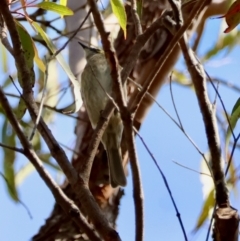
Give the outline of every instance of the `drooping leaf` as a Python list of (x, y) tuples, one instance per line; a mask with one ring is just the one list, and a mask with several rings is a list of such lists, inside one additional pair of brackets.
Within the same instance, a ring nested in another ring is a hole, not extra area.
[(230, 125), (228, 127), (226, 135), (226, 149), (228, 148), (229, 142), (232, 132), (234, 129), (240, 116), (240, 99), (239, 97), (235, 104), (232, 110), (231, 115), (229, 118)]
[[(38, 133), (40, 132), (36, 132), (31, 142), (31, 143), (33, 147), (36, 152), (40, 151), (42, 147), (41, 138), (40, 134)], [(30, 134), (31, 133), (27, 134), (30, 135)]]
[(209, 50), (207, 52), (204, 57), (205, 60), (207, 60), (216, 55), (222, 50), (227, 50), (227, 54), (228, 53), (240, 42), (240, 33), (239, 31), (235, 32), (234, 31), (226, 35), (220, 35), (216, 44)]
[(20, 186), (27, 177), (28, 176), (32, 173), (35, 169), (31, 162), (28, 162), (27, 164), (20, 168), (18, 172), (17, 172), (15, 176), (15, 180), (16, 186)]
[(228, 33), (234, 29), (240, 22), (240, 0), (236, 0), (230, 7), (226, 14), (218, 18), (225, 18), (226, 22), (228, 26), (227, 29), (225, 29), (224, 33)]
[(60, 0), (60, 5), (66, 6), (67, 4), (67, 0)]
[[(16, 25), (17, 29), (21, 42), (25, 58), (26, 59), (27, 65), (31, 73), (31, 79), (27, 81), (30, 81), (32, 85), (32, 87), (33, 87), (35, 83), (35, 76), (33, 68), (34, 66), (33, 62), (35, 54), (33, 44), (32, 38), (31, 37), (26, 30), (19, 22), (15, 20)], [(18, 80), (21, 87), (22, 87), (22, 82), (27, 80), (23, 80), (21, 75), (19, 71), (18, 72)]]
[(10, 76), (13, 77), (11, 78), (13, 79), (9, 78), (9, 76), (4, 80), (2, 86), (1, 84), (2, 88), (3, 89), (4, 89), (10, 85), (12, 84), (12, 79), (15, 80), (16, 80), (17, 76), (18, 75), (14, 74)]
[(173, 77), (174, 81), (175, 81), (181, 85), (186, 86), (187, 86), (191, 85), (191, 81), (190, 80), (182, 71), (174, 70), (173, 75)]
[(141, 0), (137, 0), (137, 12), (139, 16), (140, 20), (142, 16), (142, 15), (143, 1)]
[(44, 73), (45, 73), (46, 68), (44, 63), (43, 62), (40, 58), (38, 54), (38, 51), (35, 45), (34, 41), (31, 42), (33, 42), (34, 54), (35, 54), (34, 56), (34, 60), (36, 63), (39, 69)]
[[(60, 52), (57, 56), (56, 54), (56, 58), (61, 66), (68, 76), (71, 82), (73, 87), (74, 99), (74, 106), (72, 112), (77, 112), (80, 108), (82, 105), (82, 99), (80, 93), (80, 85), (78, 81), (65, 61)], [(46, 43), (54, 55), (56, 53), (56, 49), (54, 45), (48, 36), (39, 25), (35, 22), (32, 22), (33, 25), (38, 32), (39, 34)]]
[(14, 111), (15, 114), (18, 120), (21, 120), (26, 112), (27, 108), (25, 104), (25, 100), (24, 102), (23, 98), (20, 98), (19, 103), (17, 107)]
[[(67, 0), (60, 0), (60, 5), (65, 6), (67, 6)], [(63, 17), (63, 15), (60, 16)]]
[(204, 205), (203, 205), (201, 213), (199, 217), (198, 218), (196, 226), (193, 231), (195, 232), (198, 231), (198, 230), (204, 223), (207, 219), (209, 215), (209, 211), (214, 207), (215, 203), (214, 194), (214, 190), (212, 190), (209, 194), (208, 198), (205, 201)]
[(123, 30), (125, 38), (126, 38), (126, 30), (127, 22), (127, 18), (124, 6), (122, 0), (110, 0), (111, 5), (112, 9), (112, 10), (114, 14), (118, 20), (120, 25)]
[(20, 0), (20, 1), (22, 8), (22, 9), (24, 13), (24, 15), (26, 19), (29, 23), (31, 25), (32, 20), (31, 20), (30, 16), (29, 16), (27, 11), (26, 10), (26, 1), (24, 0)]
[(61, 15), (73, 15), (73, 11), (67, 7), (63, 5), (60, 5), (56, 3), (50, 2), (42, 2), (38, 4), (37, 3), (37, 7), (47, 10), (55, 12)]
[[(234, 161), (234, 157), (232, 157), (231, 164), (229, 168), (228, 175), (228, 179), (226, 180), (228, 188), (228, 190), (229, 192), (233, 190), (234, 193), (237, 197), (238, 191), (237, 185), (238, 179), (238, 168), (236, 168)], [(230, 154), (227, 149), (226, 157), (227, 155), (227, 161), (231, 160), (230, 159)]]
[[(16, 153), (12, 150), (6, 148), (2, 148), (4, 154), (3, 163), (4, 176), (6, 179), (8, 192), (10, 196), (14, 201), (18, 201), (19, 200), (17, 191), (15, 183), (15, 176), (14, 165)], [(15, 139), (15, 135), (13, 131), (9, 125), (7, 119), (5, 119), (2, 129), (2, 142), (6, 145), (8, 145), (14, 147), (16, 144)]]
[[(23, 48), (27, 49), (26, 58), (27, 56), (27, 61), (29, 61), (29, 66), (31, 69), (32, 58), (33, 58), (39, 68), (42, 72), (45, 72), (45, 66), (43, 62), (40, 58), (38, 54), (38, 51), (36, 47), (34, 42), (31, 37), (28, 33), (26, 29), (18, 22), (16, 21), (17, 24), (23, 33), (24, 33), (22, 38), (27, 39), (22, 42)], [(27, 55), (28, 53), (29, 50), (29, 55)], [(21, 36), (20, 37), (21, 39)]]
[(7, 62), (8, 61), (7, 56), (7, 51), (5, 47), (1, 44), (1, 53), (2, 53), (1, 57), (2, 61), (1, 60), (2, 64), (3, 72), (7, 72), (8, 71)]

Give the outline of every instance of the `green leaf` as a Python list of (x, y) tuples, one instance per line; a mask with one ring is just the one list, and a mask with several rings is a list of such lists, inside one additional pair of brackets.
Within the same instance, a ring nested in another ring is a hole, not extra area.
[[(240, 99), (239, 97), (235, 104), (232, 110), (232, 111), (231, 115), (229, 119), (230, 125), (228, 127), (226, 135), (226, 149), (228, 148), (229, 142), (232, 132), (233, 131), (240, 116)], [(230, 127), (231, 125), (231, 129)]]
[[(31, 72), (31, 81), (30, 79), (32, 86), (33, 87), (35, 83), (35, 76), (33, 68), (34, 67), (33, 60), (35, 55), (32, 38), (31, 37), (26, 30), (19, 22), (15, 20), (16, 25), (17, 29), (21, 42), (25, 58), (27, 62), (27, 65), (29, 69)], [(18, 73), (18, 80), (21, 87), (22, 87), (22, 80), (23, 82), (22, 75), (21, 77), (19, 70)]]
[(38, 51), (36, 47), (34, 42), (32, 41), (33, 42), (34, 54), (35, 54), (34, 56), (34, 60), (36, 63), (39, 69), (44, 73), (45, 73), (46, 69), (46, 67), (42, 60), (40, 58), (38, 54)]
[(66, 6), (67, 4), (67, 0), (60, 0), (60, 5)]
[[(72, 112), (77, 112), (80, 108), (82, 105), (82, 99), (80, 93), (80, 86), (79, 82), (73, 74), (70, 68), (65, 61), (60, 52), (56, 57), (56, 58), (61, 66), (68, 76), (71, 82), (73, 87), (74, 101), (74, 107)], [(49, 48), (52, 52), (54, 54), (56, 53), (56, 49), (54, 45), (48, 36), (43, 30), (36, 22), (32, 22), (32, 24), (35, 28), (42, 38), (46, 43)]]
[(205, 60), (207, 60), (213, 57), (219, 53), (221, 51), (226, 49), (227, 50), (227, 54), (229, 54), (232, 50), (240, 41), (240, 32), (234, 32), (234, 31), (226, 35), (221, 35), (218, 39), (217, 43), (205, 54), (204, 59)]
[(118, 20), (118, 21), (120, 25), (123, 30), (125, 38), (126, 38), (126, 30), (127, 22), (127, 18), (124, 6), (122, 1), (120, 0), (110, 0), (111, 6), (114, 14)]
[(218, 17), (220, 18), (225, 17), (226, 22), (228, 26), (227, 29), (225, 29), (224, 33), (228, 33), (234, 29), (240, 22), (240, 0), (235, 0), (237, 1), (233, 2), (228, 11), (224, 16)]
[(42, 2), (36, 5), (37, 6), (40, 8), (51, 11), (55, 12), (61, 15), (73, 15), (73, 11), (67, 7), (62, 5), (57, 4), (52, 2)]
[[(67, 0), (60, 0), (60, 5), (65, 6), (67, 6)], [(63, 15), (60, 16), (63, 17)]]
[(24, 102), (23, 98), (20, 97), (19, 103), (17, 107), (14, 111), (15, 114), (18, 120), (21, 120), (26, 112), (27, 108), (25, 104), (25, 100)]
[(142, 4), (142, 0), (137, 0), (137, 12), (139, 16), (140, 20), (142, 16), (142, 8), (143, 8)]
[(16, 173), (15, 180), (16, 186), (20, 186), (26, 178), (28, 176), (32, 173), (35, 169), (31, 162), (28, 162), (27, 164), (20, 168), (20, 170)]
[(7, 72), (8, 70), (8, 66), (7, 65), (8, 61), (7, 56), (7, 51), (5, 47), (1, 44), (1, 49), (2, 57), (1, 58), (2, 62), (1, 60), (2, 64), (2, 69), (3, 67), (2, 71), (4, 72)]
[(191, 84), (191, 82), (189, 78), (187, 78), (186, 73), (185, 75), (182, 71), (174, 70), (173, 73), (173, 77), (174, 81), (175, 81), (181, 85), (186, 86), (190, 86)]
[[(4, 159), (3, 166), (4, 174), (3, 174), (7, 182), (7, 184), (8, 192), (10, 196), (14, 201), (18, 201), (19, 200), (17, 191), (15, 183), (15, 176), (14, 165), (16, 153), (12, 150), (6, 148), (2, 148), (3, 150), (4, 156), (3, 161)], [(5, 119), (2, 130), (2, 142), (6, 145), (12, 146), (13, 148), (16, 144), (15, 139), (15, 134), (11, 127), (8, 125), (8, 121), (9, 120)]]
[(208, 198), (206, 199), (202, 209), (201, 213), (199, 217), (195, 228), (194, 227), (194, 232), (196, 232), (204, 223), (208, 217), (209, 215), (209, 211), (213, 208), (215, 204), (214, 193), (214, 188), (209, 194)]

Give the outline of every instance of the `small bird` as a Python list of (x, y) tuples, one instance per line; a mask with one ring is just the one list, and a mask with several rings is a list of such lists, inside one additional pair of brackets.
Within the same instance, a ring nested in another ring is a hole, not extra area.
[[(112, 91), (112, 79), (110, 73), (110, 67), (105, 57), (104, 52), (98, 49), (88, 47), (79, 42), (79, 43), (83, 48), (85, 52), (86, 58), (87, 63), (82, 73), (81, 80), (81, 93), (83, 100), (85, 106), (93, 129), (95, 129), (99, 120), (101, 111), (104, 110), (109, 98), (109, 94), (111, 97)], [(126, 186), (126, 177), (123, 169), (122, 162), (122, 158), (120, 144), (121, 144), (123, 129), (123, 124), (119, 112), (115, 110), (111, 117), (103, 135), (101, 140), (105, 149), (107, 153), (109, 166), (109, 170), (110, 182), (112, 187), (122, 186)]]

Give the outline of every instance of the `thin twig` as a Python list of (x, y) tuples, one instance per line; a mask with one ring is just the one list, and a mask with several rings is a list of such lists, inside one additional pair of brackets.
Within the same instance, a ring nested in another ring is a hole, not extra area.
[[(205, 6), (207, 2), (211, 1), (209, 0), (201, 0), (203, 1), (198, 1), (187, 19), (184, 24), (176, 33), (173, 37), (172, 39), (156, 64), (148, 78), (144, 83), (143, 89), (142, 90), (136, 97), (133, 101), (131, 106), (131, 110), (135, 113), (140, 105), (146, 93), (149, 89), (154, 80), (157, 76), (166, 61), (172, 52), (174, 48), (175, 47), (182, 36), (189, 27), (191, 24), (193, 20), (200, 12), (202, 8), (202, 6)], [(123, 81), (125, 80), (123, 77)]]
[(176, 212), (176, 216), (177, 216), (183, 233), (185, 241), (189, 240), (187, 238), (187, 237), (183, 223), (181, 219), (181, 216), (174, 199), (170, 188), (169, 186), (166, 178), (157, 161), (154, 156), (150, 150), (142, 137), (136, 129), (135, 127), (134, 130), (137, 135), (140, 139), (145, 148), (151, 157), (159, 172), (160, 173), (164, 183), (166, 187), (172, 202)]
[[(58, 163), (61, 168), (66, 176), (81, 203), (81, 207), (83, 208), (94, 225), (96, 229), (103, 238), (107, 240), (120, 240), (118, 233), (111, 227), (107, 219), (103, 214), (100, 208), (97, 204), (85, 181), (81, 179), (81, 178), (69, 161), (65, 153), (41, 117), (40, 119), (38, 129), (39, 133), (41, 134), (47, 145), (52, 155)], [(14, 55), (17, 69), (23, 80), (23, 98), (28, 109), (30, 116), (35, 123), (38, 113), (38, 108), (35, 102), (32, 92), (32, 79), (31, 70), (29, 70), (25, 57), (22, 50), (21, 43), (13, 18), (9, 10), (7, 5), (6, 0), (1, 1), (1, 6), (0, 11), (5, 21), (9, 31), (13, 45), (14, 51)]]
[(11, 45), (7, 37), (7, 30), (6, 25), (3, 20), (1, 14), (0, 17), (0, 39), (3, 45), (9, 52), (12, 56), (14, 55), (12, 46)]
[[(44, 61), (46, 62), (46, 68), (45, 72), (43, 88), (42, 92), (42, 96), (40, 102), (39, 110), (38, 115), (31, 134), (29, 138), (29, 141), (32, 141), (33, 138), (37, 129), (37, 127), (39, 123), (40, 117), (41, 117), (44, 103), (44, 99), (46, 94), (45, 92), (46, 92), (47, 83), (48, 79), (48, 75), (49, 61)], [(46, 58), (44, 59), (46, 60)]]
[(204, 173), (200, 172), (188, 167), (181, 164), (175, 161), (173, 161), (174, 163), (180, 166), (193, 172), (195, 172), (201, 175), (205, 175), (211, 178), (212, 178), (212, 176), (206, 173)]
[(1, 143), (0, 142), (0, 146), (7, 149), (17, 152), (22, 153), (23, 155), (24, 151), (22, 148), (19, 148), (11, 146)]
[[(191, 138), (185, 131), (184, 128), (179, 125), (179, 124), (160, 104), (148, 91), (147, 94), (157, 105), (173, 122), (182, 132), (185, 136), (195, 148), (202, 157), (206, 163), (207, 166), (211, 173), (211, 169), (207, 160), (204, 154), (198, 147)], [(142, 88), (142, 86), (130, 78), (128, 78), (128, 79), (139, 88), (139, 92)]]
[(180, 117), (177, 110), (174, 98), (172, 87), (172, 73), (170, 76), (170, 92), (173, 105), (175, 112), (176, 113), (179, 124), (180, 125), (182, 130), (184, 130)]
[[(25, 203), (23, 202), (17, 197), (17, 201), (24, 207), (27, 212), (28, 216), (29, 214), (30, 219), (33, 219), (33, 217), (29, 209)], [(13, 188), (7, 179), (2, 172), (0, 172), (0, 176), (2, 176), (7, 185), (10, 190), (13, 190)]]
[[(216, 93), (223, 108), (227, 121), (231, 131), (231, 133), (234, 139), (236, 139), (235, 135), (232, 128), (231, 123), (229, 118), (228, 113), (225, 106), (220, 94), (219, 94), (218, 90), (211, 79), (211, 78), (207, 71), (204, 69), (205, 74), (206, 74), (208, 79), (210, 82)], [(199, 60), (198, 61), (200, 64)]]
[(216, 118), (212, 110), (210, 101), (207, 94), (206, 83), (206, 76), (203, 68), (199, 61), (197, 61), (193, 52), (187, 44), (186, 35), (180, 40), (180, 45), (190, 74), (195, 88), (196, 94), (198, 100), (199, 106), (201, 110), (204, 121), (205, 129), (212, 160), (212, 167), (213, 179), (215, 184), (216, 192), (216, 201), (219, 206), (225, 205), (229, 205), (229, 198), (223, 171), (221, 165), (222, 160), (221, 149), (218, 132), (216, 124)]
[(136, 0), (131, 0), (131, 12), (133, 20), (135, 27), (135, 29), (136, 37), (140, 35), (141, 33), (142, 35), (142, 28), (139, 16), (137, 12), (137, 5)]
[(240, 87), (234, 84), (223, 80), (218, 78), (211, 78), (213, 82), (217, 82), (236, 91), (239, 93), (240, 91)]
[[(120, 110), (121, 117), (123, 121), (124, 129), (124, 133), (126, 138), (126, 142), (128, 146), (128, 149), (133, 177), (133, 184), (134, 188), (133, 193), (135, 208), (136, 236), (135, 240), (139, 241), (143, 240), (144, 225), (143, 202), (143, 193), (140, 175), (139, 165), (135, 146), (133, 128), (133, 120), (132, 116), (127, 107), (123, 91), (122, 82), (119, 71), (118, 65), (118, 61), (114, 50), (112, 44), (109, 39), (109, 33), (106, 32), (103, 21), (99, 12), (95, 0), (88, 0), (89, 5), (92, 10), (94, 21), (101, 37), (102, 42), (104, 51), (111, 70), (111, 75), (113, 82), (113, 89), (112, 89), (115, 100)], [(106, 106), (105, 110), (108, 108)]]
[(52, 57), (53, 58), (57, 56), (69, 43), (77, 34), (84, 24), (89, 16), (91, 12), (91, 10), (90, 8), (87, 14), (80, 25), (79, 26), (71, 36), (60, 49), (57, 50)]
[[(44, 104), (43, 107), (56, 112), (65, 116), (72, 118), (76, 120), (79, 120), (84, 121), (78, 117), (79, 116), (69, 115), (62, 112), (62, 109), (57, 108), (52, 106), (50, 106), (46, 104)], [(5, 92), (5, 95), (8, 96), (15, 98), (16, 98), (20, 99), (21, 97), (21, 95), (17, 95), (10, 93)], [(38, 105), (40, 105), (40, 103), (38, 102), (35, 103)]]
[(10, 105), (4, 93), (0, 87), (0, 102), (5, 112), (6, 116), (11, 124), (22, 145), (24, 149), (24, 155), (29, 159), (36, 169), (46, 184), (52, 192), (55, 198), (58, 203), (62, 207), (66, 214), (71, 216), (71, 217), (78, 226), (78, 227), (83, 229), (93, 240), (100, 240), (94, 232), (92, 227), (87, 223), (85, 219), (80, 212), (77, 206), (67, 197), (59, 186), (55, 182), (51, 177), (49, 173), (45, 170), (41, 161), (33, 149), (30, 143), (25, 136), (20, 127), (13, 113)]

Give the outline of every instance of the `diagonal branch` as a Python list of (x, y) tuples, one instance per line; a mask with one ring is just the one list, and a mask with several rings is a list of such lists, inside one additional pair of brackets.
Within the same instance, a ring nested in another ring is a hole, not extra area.
[(131, 100), (131, 106), (130, 106), (132, 111), (136, 112), (140, 105), (142, 101), (154, 80), (157, 76), (166, 61), (182, 36), (187, 29), (188, 29), (192, 22), (195, 17), (198, 16), (204, 6), (205, 6), (211, 1), (209, 0), (201, 0), (203, 1), (198, 1), (188, 18), (184, 24), (176, 33), (173, 37), (168, 46), (165, 50), (164, 54), (162, 54), (160, 58), (155, 65), (154, 69), (153, 70), (149, 76), (147, 80), (146, 80), (142, 90), (140, 91), (134, 100)]
[[(143, 193), (141, 181), (138, 161), (136, 151), (134, 139), (133, 124), (133, 117), (129, 111), (126, 102), (124, 98), (123, 90), (121, 78), (119, 71), (118, 65), (118, 61), (114, 50), (112, 44), (109, 39), (109, 33), (106, 32), (100, 13), (94, 0), (88, 0), (89, 4), (92, 10), (94, 21), (99, 32), (102, 40), (103, 48), (105, 52), (106, 57), (110, 65), (111, 70), (111, 74), (113, 81), (113, 94), (120, 111), (124, 126), (124, 131), (127, 141), (130, 160), (133, 176), (134, 191), (133, 191), (135, 207), (136, 232), (136, 236), (135, 240), (143, 240), (144, 221), (143, 208)], [(108, 108), (106, 106), (105, 110)]]
[(95, 233), (92, 227), (88, 224), (86, 220), (80, 212), (77, 206), (67, 197), (59, 186), (55, 182), (51, 177), (49, 173), (45, 170), (41, 161), (38, 157), (34, 150), (33, 151), (32, 146), (27, 139), (14, 115), (10, 105), (4, 93), (0, 87), (0, 102), (5, 112), (6, 116), (10, 122), (18, 137), (24, 149), (21, 149), (21, 153), (25, 155), (29, 159), (36, 169), (41, 177), (49, 188), (54, 196), (56, 201), (63, 209), (67, 215), (70, 215), (73, 220), (79, 228), (83, 229), (90, 238), (97, 241), (100, 241), (100, 239)]
[(215, 184), (216, 190), (216, 201), (219, 206), (225, 205), (229, 205), (229, 199), (225, 181), (224, 174), (223, 170), (221, 166), (222, 161), (220, 141), (216, 123), (215, 111), (212, 108), (211, 102), (208, 97), (206, 86), (206, 76), (203, 68), (201, 64), (197, 60), (193, 52), (187, 44), (185, 35), (181, 40), (180, 43), (185, 60), (194, 85), (200, 108), (203, 116), (206, 134), (207, 135), (209, 150), (210, 148), (212, 168), (213, 178)]
[[(40, 118), (38, 130), (44, 139), (47, 145), (50, 150), (52, 155), (56, 160), (66, 176), (71, 185), (78, 197), (81, 203), (83, 208), (86, 212), (90, 219), (93, 223), (97, 230), (100, 234), (105, 240), (120, 240), (118, 233), (111, 227), (110, 227), (109, 223), (102, 213), (84, 180), (81, 179), (78, 174), (69, 161), (65, 153), (45, 123), (42, 118)], [(38, 115), (38, 107), (35, 102), (32, 92), (32, 80), (33, 76), (30, 69), (28, 68), (26, 60), (24, 56), (19, 36), (12, 16), (8, 8), (6, 0), (0, 0), (1, 6), (0, 11), (8, 28), (13, 44), (14, 54), (17, 70), (24, 81), (23, 82), (23, 98), (33, 121), (35, 122)]]

